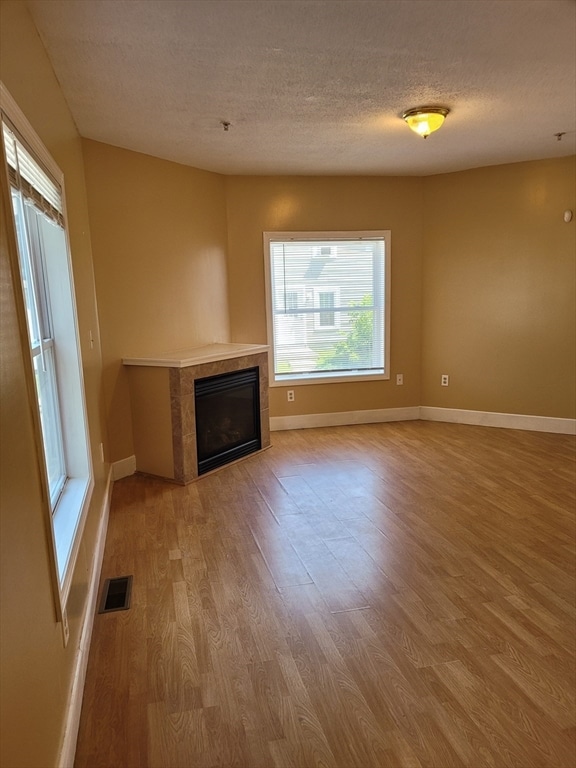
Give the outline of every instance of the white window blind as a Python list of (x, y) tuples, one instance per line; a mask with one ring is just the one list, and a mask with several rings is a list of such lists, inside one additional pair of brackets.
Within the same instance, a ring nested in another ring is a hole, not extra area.
[(64, 225), (61, 187), (44, 171), (18, 138), (16, 132), (3, 122), (4, 144), (10, 182), (12, 186), (20, 190), (26, 199), (30, 200), (46, 215), (62, 226)]
[(269, 296), (275, 381), (303, 378), (324, 378), (328, 376), (381, 375), (385, 373), (385, 349), (386, 245), (384, 236), (340, 238), (331, 238), (327, 232), (320, 239), (300, 237), (295, 233), (289, 238), (270, 232), (267, 236), (269, 267)]

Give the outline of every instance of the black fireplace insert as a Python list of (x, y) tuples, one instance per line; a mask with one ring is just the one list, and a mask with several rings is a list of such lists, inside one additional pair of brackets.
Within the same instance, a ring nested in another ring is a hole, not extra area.
[(195, 380), (195, 391), (196, 436), (198, 459), (198, 476), (261, 449), (259, 382), (259, 369), (256, 367), (235, 372), (227, 373)]

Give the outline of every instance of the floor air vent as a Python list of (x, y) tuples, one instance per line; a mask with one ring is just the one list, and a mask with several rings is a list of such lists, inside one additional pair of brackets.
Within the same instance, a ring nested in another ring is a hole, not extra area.
[(104, 587), (99, 610), (99, 613), (103, 613), (123, 610), (127, 610), (130, 606), (132, 582), (133, 577), (131, 575), (106, 580)]

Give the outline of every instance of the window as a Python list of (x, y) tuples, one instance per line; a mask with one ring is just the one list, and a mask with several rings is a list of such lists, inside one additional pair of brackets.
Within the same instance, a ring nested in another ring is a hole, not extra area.
[(338, 317), (334, 310), (337, 304), (336, 301), (337, 289), (331, 289), (324, 288), (320, 289), (315, 289), (315, 304), (321, 311), (315, 316), (316, 328), (333, 328), (336, 326)]
[(26, 317), (28, 344), (37, 403), (39, 430), (38, 438), (44, 463), (59, 601), (62, 610), (66, 602), (92, 487), (92, 475), (71, 267), (69, 256), (61, 173), (6, 90), (2, 87), (2, 101), (6, 108), (2, 113), (2, 137), (12, 201), (23, 306)]
[(298, 291), (287, 291), (286, 296), (286, 309), (290, 311), (295, 311), (298, 307)]
[(389, 298), (390, 276), (390, 233), (386, 231), (362, 232), (264, 233), (269, 344), (273, 351), (271, 358), (271, 384), (348, 380), (352, 378), (389, 378)]
[(333, 256), (336, 256), (337, 250), (336, 246), (328, 245), (317, 245), (312, 248), (312, 256), (319, 258), (329, 258)]

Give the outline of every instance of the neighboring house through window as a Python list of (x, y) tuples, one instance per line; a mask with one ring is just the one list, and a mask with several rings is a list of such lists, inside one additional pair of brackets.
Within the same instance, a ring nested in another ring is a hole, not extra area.
[(268, 331), (271, 348), (271, 384), (302, 383), (321, 380), (330, 381), (376, 378), (389, 378), (389, 335), (390, 233), (386, 231), (362, 232), (264, 232)]

